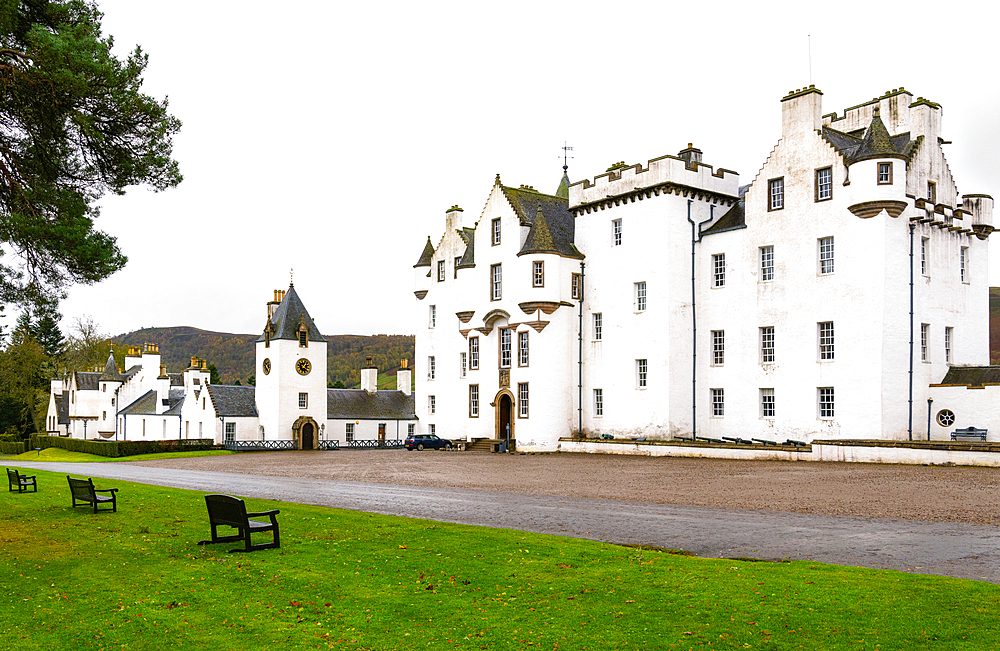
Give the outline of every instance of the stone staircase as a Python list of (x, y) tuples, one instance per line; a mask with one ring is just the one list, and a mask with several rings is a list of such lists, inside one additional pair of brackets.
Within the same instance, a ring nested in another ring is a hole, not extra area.
[(502, 441), (498, 439), (478, 438), (480, 439), (472, 439), (466, 446), (466, 451), (473, 451), (492, 452), (497, 445)]

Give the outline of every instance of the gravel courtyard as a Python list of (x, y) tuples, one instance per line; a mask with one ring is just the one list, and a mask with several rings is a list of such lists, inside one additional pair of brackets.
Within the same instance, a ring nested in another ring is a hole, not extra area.
[(812, 514), (1000, 525), (1000, 469), (979, 467), (938, 467), (837, 463), (750, 461), (574, 454), (509, 455), (469, 452), (339, 450), (333, 451), (252, 453), (159, 461), (129, 462), (133, 465), (385, 484), (493, 491), (571, 497), (591, 497), (728, 508), (783, 511)]

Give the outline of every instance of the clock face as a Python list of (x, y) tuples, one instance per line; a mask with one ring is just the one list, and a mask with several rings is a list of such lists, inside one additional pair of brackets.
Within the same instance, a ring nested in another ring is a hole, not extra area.
[(301, 375), (306, 375), (310, 373), (311, 369), (311, 363), (308, 359), (302, 358), (297, 361), (295, 365), (296, 371)]
[(264, 358), (262, 365), (263, 374), (267, 375), (271, 372), (271, 362), (269, 358)]

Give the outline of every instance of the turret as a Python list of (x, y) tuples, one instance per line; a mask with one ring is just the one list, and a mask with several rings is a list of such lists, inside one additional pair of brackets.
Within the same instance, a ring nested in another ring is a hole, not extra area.
[(991, 196), (983, 194), (967, 194), (962, 196), (963, 209), (971, 214), (971, 222), (972, 228), (978, 238), (984, 241), (993, 232), (994, 228), (992, 224), (993, 199)]

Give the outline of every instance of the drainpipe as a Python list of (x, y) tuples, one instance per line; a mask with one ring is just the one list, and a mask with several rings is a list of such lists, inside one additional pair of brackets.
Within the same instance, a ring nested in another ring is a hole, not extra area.
[(914, 235), (915, 225), (910, 221), (909, 228), (910, 237), (909, 246), (910, 268), (910, 300), (909, 323), (910, 336), (909, 343), (909, 386), (908, 409), (908, 440), (913, 441), (913, 428), (912, 424), (913, 416), (913, 367), (914, 345)]
[(932, 412), (932, 408), (933, 398), (929, 397), (927, 400), (928, 405), (927, 420), (927, 441), (931, 441), (931, 432)]
[(710, 216), (707, 220), (697, 224), (691, 217), (691, 206), (694, 200), (688, 199), (687, 204), (687, 220), (691, 225), (692, 229), (691, 250), (691, 287), (692, 331), (692, 438), (697, 435), (696, 418), (697, 388), (697, 339), (696, 298), (695, 279), (696, 281), (695, 244), (701, 241), (701, 226), (712, 221), (714, 217), (714, 204), (710, 205)]
[(584, 262), (580, 261), (580, 285), (579, 314), (578, 349), (578, 438), (583, 441), (582, 422), (582, 384), (583, 364), (582, 360), (583, 348), (583, 340), (582, 336), (583, 326), (584, 275)]

